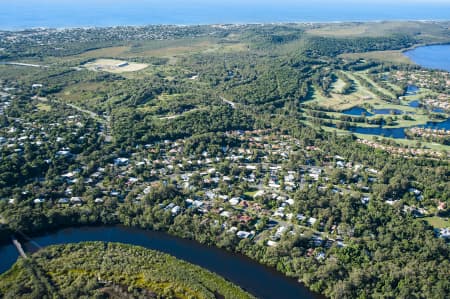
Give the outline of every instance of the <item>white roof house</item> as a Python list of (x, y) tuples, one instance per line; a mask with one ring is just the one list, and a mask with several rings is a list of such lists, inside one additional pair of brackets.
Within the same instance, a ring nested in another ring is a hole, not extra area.
[(172, 208), (171, 211), (172, 215), (174, 215), (174, 216), (180, 213), (181, 209), (181, 208), (180, 206), (176, 206)]
[(128, 164), (129, 160), (128, 158), (118, 158), (114, 159), (114, 164), (117, 166), (123, 166)]
[(307, 221), (309, 225), (314, 225), (316, 223), (317, 219), (313, 217), (310, 217)]
[(251, 238), (253, 236), (254, 232), (238, 231), (236, 234), (238, 237), (242, 239), (247, 238)]
[(240, 200), (240, 198), (238, 197), (234, 197), (230, 199), (229, 202), (231, 205), (235, 205), (239, 204)]

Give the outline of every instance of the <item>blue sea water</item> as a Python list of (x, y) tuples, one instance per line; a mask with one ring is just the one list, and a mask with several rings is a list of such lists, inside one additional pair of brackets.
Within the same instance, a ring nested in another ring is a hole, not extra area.
[(187, 24), (249, 23), (296, 22), (368, 21), (381, 20), (449, 20), (450, 1), (436, 0), (429, 2), (400, 0), (396, 1), (372, 0), (359, 1), (353, 0), (342, 0), (338, 1), (326, 0), (309, 1), (303, 0), (258, 0), (213, 0), (193, 0), (189, 1), (177, 0), (61, 0), (0, 0), (0, 29), (7, 30), (15, 30), (34, 27), (76, 27), (99, 26), (134, 25), (159, 24)]
[(445, 70), (450, 72), (450, 45), (435, 45), (429, 46), (420, 47), (404, 53), (407, 56), (413, 61), (418, 64), (424, 67), (435, 69)]

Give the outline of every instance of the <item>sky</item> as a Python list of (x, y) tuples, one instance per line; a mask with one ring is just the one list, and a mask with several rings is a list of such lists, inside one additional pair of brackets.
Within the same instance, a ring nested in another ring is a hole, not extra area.
[[(291, 4), (298, 5), (307, 5), (312, 2), (317, 3), (331, 3), (335, 4), (342, 3), (350, 3), (359, 5), (376, 4), (450, 4), (450, 0), (188, 0), (190, 1), (182, 0), (164, 0), (164, 3), (172, 4), (184, 4), (188, 3), (197, 4), (213, 5), (222, 4), (272, 4), (287, 5)], [(58, 5), (77, 4), (81, 5), (89, 3), (102, 3), (106, 4), (119, 3), (151, 3), (160, 4), (162, 0), (0, 0), (0, 5), (5, 6), (13, 4), (45, 4), (45, 3)]]

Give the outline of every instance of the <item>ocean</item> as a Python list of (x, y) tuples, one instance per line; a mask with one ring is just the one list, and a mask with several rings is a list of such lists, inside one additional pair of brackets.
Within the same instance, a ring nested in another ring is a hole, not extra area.
[(344, 0), (340, 1), (324, 0), (309, 1), (301, 0), (280, 0), (276, 1), (262, 0), (230, 0), (226, 1), (212, 0), (195, 0), (191, 1), (173, 0), (160, 1), (152, 0), (52, 0), (0, 0), (0, 30), (16, 30), (39, 27), (49, 27), (53, 28), (133, 25), (166, 24), (188, 25), (197, 24), (252, 23), (305, 22), (371, 21), (380, 20), (450, 20), (450, 1), (438, 0), (428, 3), (413, 1), (409, 3), (405, 0), (393, 1), (377, 0)]

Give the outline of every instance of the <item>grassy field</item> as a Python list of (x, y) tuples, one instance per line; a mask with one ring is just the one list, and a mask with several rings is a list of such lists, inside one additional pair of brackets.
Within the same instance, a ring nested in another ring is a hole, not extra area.
[(85, 108), (85, 109), (93, 111), (101, 111), (107, 108), (107, 103), (114, 105), (116, 98), (108, 96), (110, 90), (107, 82), (79, 82), (81, 83), (76, 83), (65, 88), (54, 96), (57, 100), (64, 103), (68, 103)]
[(366, 87), (362, 86), (358, 79), (349, 72), (343, 72), (347, 77), (354, 81), (355, 92), (353, 92), (347, 95), (344, 95), (336, 93), (342, 86), (339, 80), (333, 85), (333, 92), (331, 92), (330, 97), (324, 97), (321, 93), (313, 89), (312, 94), (309, 103), (315, 103), (322, 107), (329, 108), (340, 111), (356, 106), (361, 106), (364, 104), (376, 105), (377, 104), (383, 104), (384, 102), (377, 99), (376, 95), (369, 91)]
[(444, 218), (435, 216), (433, 217), (426, 217), (422, 219), (424, 220), (430, 224), (432, 226), (436, 228), (445, 228), (450, 227), (450, 219), (448, 218)]
[(385, 95), (393, 99), (397, 98), (396, 97), (392, 92), (383, 88), (378, 84), (371, 79), (365, 72), (357, 72), (356, 74), (364, 79), (369, 82), (369, 84), (373, 86), (376, 89)]
[(317, 24), (305, 32), (311, 35), (342, 38), (349, 37), (375, 37), (389, 35), (394, 33), (401, 34), (408, 34), (415, 35), (418, 39), (436, 42), (442, 42), (445, 38), (448, 28), (445, 24), (442, 26), (432, 22), (426, 23), (418, 21), (414, 22), (383, 21), (381, 22), (372, 22), (360, 23), (356, 22), (336, 23)]
[(78, 58), (89, 59), (93, 58), (110, 57), (117, 57), (121, 56), (129, 51), (131, 47), (129, 46), (120, 46), (116, 47), (110, 47), (87, 51), (81, 54), (74, 56)]
[(150, 42), (137, 46), (133, 47), (129, 53), (138, 54), (136, 55), (143, 56), (168, 57), (173, 56), (191, 54), (213, 48), (217, 45), (212, 42), (204, 40), (205, 41), (198, 41), (186, 42), (180, 43), (179, 39), (174, 41), (161, 41), (160, 43), (156, 42)]
[(258, 190), (251, 190), (244, 192), (244, 195), (251, 198), (254, 198), (255, 196), (258, 192)]
[(370, 24), (343, 23), (338, 23), (334, 24), (325, 24), (317, 28), (311, 29), (306, 31), (308, 34), (321, 36), (332, 37), (351, 37), (360, 36), (375, 35), (377, 36), (382, 35), (382, 31), (375, 31), (371, 30)]
[(120, 58), (124, 57), (124, 54), (128, 52), (131, 46), (125, 46), (107, 47), (93, 50), (89, 50), (79, 54), (61, 57), (57, 57), (49, 56), (43, 58), (42, 64), (51, 65), (57, 65), (63, 63), (69, 63), (78, 64), (81, 62), (88, 60), (106, 58)]
[(343, 88), (344, 88), (344, 87), (346, 83), (341, 79), (339, 77), (337, 81), (332, 84), (332, 93), (341, 93)]
[(47, 104), (43, 103), (39, 103), (38, 102), (37, 107), (40, 111), (44, 111), (47, 112), (51, 111), (51, 106)]
[(125, 45), (112, 47), (108, 47), (87, 51), (80, 54), (62, 57), (46, 57), (42, 63), (50, 65), (56, 65), (60, 63), (66, 63), (70, 62), (74, 63), (94, 59), (107, 59), (130, 60), (137, 58), (145, 58), (152, 57), (167, 58), (170, 65), (175, 65), (179, 58), (183, 56), (199, 53), (203, 53), (214, 52), (223, 53), (239, 51), (248, 51), (248, 45), (237, 40), (228, 38), (223, 39), (204, 37), (197, 37), (199, 38), (187, 39), (163, 40), (151, 40), (140, 42), (135, 42)]
[(210, 38), (197, 38), (195, 39), (184, 39), (172, 40), (152, 41), (148, 41), (140, 44), (134, 45), (127, 51), (121, 54), (125, 57), (130, 56), (149, 57), (147, 56), (168, 58), (172, 60), (172, 64), (176, 61), (176, 57), (190, 55), (197, 53), (220, 52), (247, 51), (248, 49), (246, 44), (235, 42)]
[(384, 62), (389, 62), (403, 64), (415, 64), (408, 57), (403, 54), (403, 51), (399, 50), (392, 50), (390, 51), (374, 51), (362, 53), (350, 53), (342, 54), (338, 57), (345, 59), (359, 59), (374, 60)]
[(391, 83), (389, 82), (385, 82), (386, 85), (394, 89), (395, 90), (400, 92), (403, 91), (402, 87), (399, 86)]
[[(442, 144), (427, 142), (420, 141), (421, 147), (423, 147), (437, 151), (443, 151), (450, 152), (450, 147)], [(412, 147), (416, 147), (416, 146), (418, 142), (417, 140), (404, 139), (400, 139), (386, 138), (392, 140), (402, 145)], [(358, 134), (359, 138), (362, 134)], [(367, 140), (367, 135), (365, 135)]]
[(372, 97), (368, 94), (361, 94), (341, 95), (333, 94), (329, 97), (325, 97), (313, 88), (312, 96), (306, 103), (317, 104), (322, 107), (326, 108), (330, 108), (334, 110), (345, 110), (351, 108), (355, 106), (361, 106), (365, 104), (369, 104), (373, 105), (377, 103), (377, 100), (367, 97)]
[(104, 94), (107, 87), (106, 84), (99, 82), (84, 82), (82, 83), (78, 83), (71, 86), (65, 89), (61, 92), (57, 94), (57, 97), (62, 99), (68, 102), (75, 103), (85, 99), (90, 99), (102, 96)]

